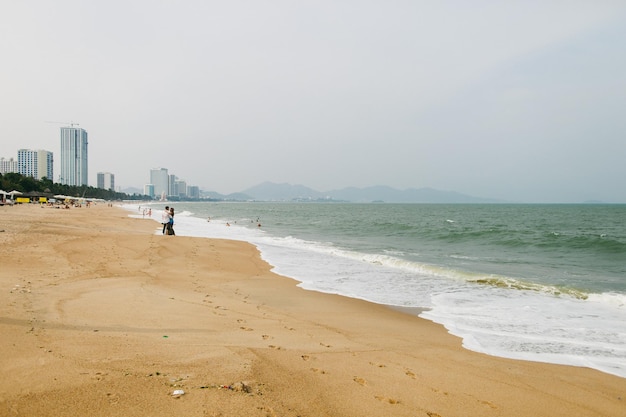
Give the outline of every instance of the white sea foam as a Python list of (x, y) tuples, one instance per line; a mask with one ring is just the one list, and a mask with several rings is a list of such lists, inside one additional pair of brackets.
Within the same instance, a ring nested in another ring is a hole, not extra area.
[(589, 294), (589, 300), (595, 302), (602, 304), (606, 304), (620, 309), (626, 309), (626, 294), (622, 294), (611, 292), (605, 292), (607, 293), (595, 294)]
[(421, 314), (426, 318), (442, 324), (452, 333), (463, 338), (464, 346), (469, 349), (498, 356), (579, 366), (587, 366), (620, 376), (626, 376), (626, 330), (624, 326), (624, 314), (603, 303), (566, 297), (556, 297), (543, 293), (515, 293), (497, 288), (473, 288), (469, 291), (433, 295), (434, 308)]
[[(626, 295), (616, 293), (588, 294), (587, 299), (547, 286), (536, 286), (506, 277), (474, 273), (411, 261), (403, 258), (398, 253), (370, 254), (341, 249), (328, 242), (307, 241), (290, 236), (282, 237), (273, 236), (262, 229), (235, 223), (228, 226), (226, 221), (195, 218), (191, 212), (183, 211), (177, 214), (175, 227), (177, 235), (231, 239), (251, 242), (258, 247), (264, 259), (274, 267), (274, 272), (299, 280), (302, 288), (352, 297), (389, 305), (428, 308), (420, 316), (445, 326), (451, 333), (461, 337), (465, 348), (493, 355), (517, 359), (590, 367), (626, 378)], [(152, 218), (160, 223), (160, 210), (153, 210)], [(161, 234), (161, 226), (155, 223), (155, 233)], [(129, 210), (137, 212), (136, 206), (128, 206)]]

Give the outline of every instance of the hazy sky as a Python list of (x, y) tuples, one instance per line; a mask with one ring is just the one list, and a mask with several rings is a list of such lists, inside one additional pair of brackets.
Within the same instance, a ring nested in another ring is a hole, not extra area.
[(149, 169), (162, 166), (189, 184), (224, 193), (240, 191), (264, 181), (300, 184), (322, 191), (352, 186), (388, 185), (399, 189), (429, 187), (484, 197), (531, 202), (578, 202), (591, 199), (626, 203), (626, 1), (578, 0), (464, 1), (379, 0), (249, 1), (65, 1), (0, 1), (0, 156), (16, 158), (18, 148), (45, 149), (55, 153), (55, 183), (59, 175), (60, 125), (46, 121), (77, 123), (89, 133), (89, 185), (95, 185), (97, 171), (113, 172), (118, 186), (140, 188), (149, 181)]

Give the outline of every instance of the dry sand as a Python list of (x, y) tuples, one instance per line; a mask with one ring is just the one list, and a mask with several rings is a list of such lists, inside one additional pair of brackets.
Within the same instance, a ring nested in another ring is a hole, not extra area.
[[(158, 224), (150, 220), (131, 219), (123, 209), (102, 204), (90, 208), (54, 209), (28, 205), (0, 208), (0, 244), (0, 416), (443, 416), (626, 416), (626, 379), (588, 369), (495, 358), (462, 349), (459, 339), (448, 334), (443, 327), (406, 313), (362, 301), (302, 290), (290, 279), (273, 274), (253, 246), (241, 242), (155, 235)], [(183, 390), (185, 395), (173, 396), (174, 390)]]

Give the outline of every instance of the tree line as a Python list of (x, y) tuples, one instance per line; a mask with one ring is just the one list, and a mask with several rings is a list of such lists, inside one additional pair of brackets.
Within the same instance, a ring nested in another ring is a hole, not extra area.
[(148, 196), (135, 193), (131, 195), (127, 194), (85, 185), (81, 186), (73, 186), (57, 183), (53, 183), (53, 181), (45, 177), (39, 180), (29, 176), (25, 176), (18, 173), (6, 173), (0, 175), (0, 189), (9, 192), (15, 190), (24, 193), (34, 192), (47, 193), (54, 195), (64, 195), (73, 197), (94, 198), (106, 200), (147, 200), (152, 199)]

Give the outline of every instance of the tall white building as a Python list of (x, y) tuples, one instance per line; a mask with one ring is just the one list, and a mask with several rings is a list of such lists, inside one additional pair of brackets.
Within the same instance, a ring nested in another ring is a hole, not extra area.
[(18, 163), (14, 158), (6, 159), (3, 157), (1, 158), (0, 159), (0, 174), (12, 173), (17, 173), (18, 171)]
[(97, 188), (109, 190), (114, 191), (115, 189), (115, 179), (114, 174), (113, 174), (109, 172), (101, 172), (97, 173)]
[(59, 183), (74, 186), (88, 185), (88, 132), (81, 128), (69, 127), (61, 127), (61, 141), (60, 174)]
[(152, 184), (154, 188), (153, 192), (155, 197), (167, 196), (170, 195), (169, 190), (169, 179), (168, 170), (165, 168), (155, 168), (150, 170), (150, 184)]
[(40, 150), (20, 149), (18, 152), (18, 159), (17, 164), (19, 173), (25, 176), (29, 176), (39, 180), (45, 177), (50, 180), (53, 180), (53, 153), (45, 150)]

